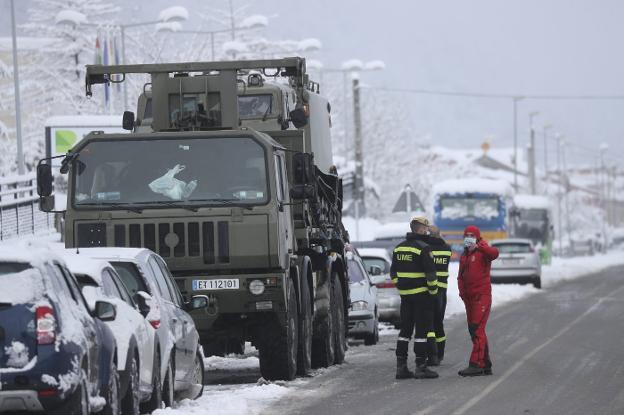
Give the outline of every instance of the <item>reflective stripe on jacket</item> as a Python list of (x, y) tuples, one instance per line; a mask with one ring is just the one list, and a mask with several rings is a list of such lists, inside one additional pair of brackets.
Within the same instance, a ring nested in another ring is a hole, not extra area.
[(426, 236), (412, 233), (408, 233), (405, 240), (394, 249), (392, 263), (390, 273), (393, 281), (397, 286), (400, 295), (411, 295), (428, 292), (433, 295), (437, 294), (438, 284), (434, 262), (434, 257), (430, 248), (425, 241)]

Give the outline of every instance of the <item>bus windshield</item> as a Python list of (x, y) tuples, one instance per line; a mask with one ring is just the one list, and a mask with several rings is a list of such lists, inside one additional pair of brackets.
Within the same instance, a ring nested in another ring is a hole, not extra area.
[(494, 196), (474, 197), (456, 196), (444, 196), (439, 199), (440, 215), (441, 218), (450, 220), (473, 219), (491, 220), (498, 218), (500, 214), (499, 203), (499, 198)]
[(163, 137), (158, 139), (128, 139), (91, 142), (82, 149), (74, 163), (73, 202), (76, 207), (112, 207), (183, 204), (196, 205), (217, 205), (227, 202), (252, 205), (265, 204), (268, 198), (266, 159), (263, 147), (250, 137), (185, 138)]

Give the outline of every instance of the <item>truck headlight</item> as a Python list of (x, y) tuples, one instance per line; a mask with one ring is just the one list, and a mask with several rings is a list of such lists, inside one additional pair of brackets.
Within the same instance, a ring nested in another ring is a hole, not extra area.
[(257, 279), (250, 282), (249, 287), (250, 292), (255, 295), (259, 295), (263, 293), (265, 290), (265, 285), (263, 281)]
[(356, 301), (352, 303), (351, 304), (351, 310), (354, 311), (362, 311), (367, 309), (368, 307), (368, 303), (365, 301)]

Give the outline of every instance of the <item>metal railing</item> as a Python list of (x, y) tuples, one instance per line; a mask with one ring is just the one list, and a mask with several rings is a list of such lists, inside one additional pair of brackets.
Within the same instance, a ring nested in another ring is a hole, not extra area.
[(20, 176), (4, 177), (0, 177), (0, 240), (5, 240), (18, 237), (24, 235), (30, 235), (46, 231), (52, 231), (54, 228), (54, 214), (47, 213), (39, 211), (36, 179), (36, 175), (34, 172)]

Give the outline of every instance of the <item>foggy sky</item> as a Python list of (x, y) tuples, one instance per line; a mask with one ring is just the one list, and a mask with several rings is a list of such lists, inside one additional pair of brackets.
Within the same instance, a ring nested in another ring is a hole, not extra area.
[[(323, 42), (323, 50), (314, 56), (328, 67), (338, 67), (342, 61), (352, 58), (364, 60), (382, 59), (388, 67), (383, 72), (362, 74), (361, 81), (371, 86), (485, 93), (523, 94), (587, 94), (624, 95), (622, 76), (624, 72), (621, 43), (624, 36), (624, 2), (617, 0), (461, 0), (449, 1), (399, 0), (376, 1), (362, 0), (235, 0), (235, 4), (251, 3), (250, 12), (273, 16), (263, 35), (271, 39), (317, 37)], [(494, 146), (512, 145), (513, 132), (511, 100), (501, 100), (395, 94), (396, 99), (409, 103), (414, 138), (430, 135), (433, 143), (450, 146), (477, 146), (490, 135)], [(594, 148), (604, 141), (610, 145), (611, 161), (624, 165), (624, 126), (621, 115), (624, 109), (624, 101), (546, 101), (524, 100), (519, 103), (518, 129), (520, 145), (526, 145), (528, 136), (528, 112), (541, 111), (534, 124), (538, 127), (538, 164), (543, 162), (541, 128), (544, 123), (550, 123), (572, 143)], [(141, 5), (142, 11), (128, 10), (125, 21), (155, 17), (161, 8), (174, 4), (184, 5), (191, 10), (206, 3), (198, 0), (145, 0), (132, 3)], [(597, 154), (570, 148), (570, 161), (595, 164)], [(8, 0), (0, 0), (0, 35), (9, 35)], [(18, 1), (18, 20), (23, 22), (26, 16), (23, 12), (29, 1)], [(199, 24), (193, 17), (187, 27)]]

